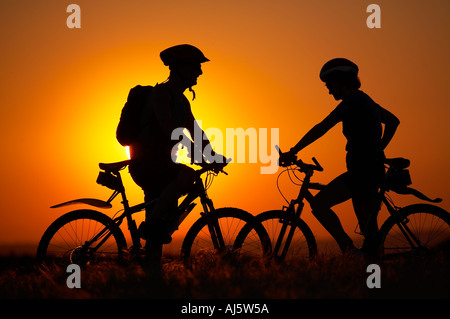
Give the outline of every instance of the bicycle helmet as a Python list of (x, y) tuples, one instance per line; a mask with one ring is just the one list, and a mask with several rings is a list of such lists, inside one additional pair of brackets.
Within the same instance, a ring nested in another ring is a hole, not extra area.
[(160, 53), (160, 57), (165, 66), (169, 66), (174, 64), (183, 63), (202, 63), (211, 61), (205, 57), (201, 50), (200, 50), (194, 46), (187, 44), (182, 44), (180, 45), (173, 46), (164, 50)]
[(359, 69), (357, 65), (351, 61), (347, 59), (343, 58), (335, 58), (325, 63), (322, 68), (319, 75), (320, 79), (324, 82), (326, 82), (330, 75), (336, 72), (341, 72), (353, 75), (357, 77)]

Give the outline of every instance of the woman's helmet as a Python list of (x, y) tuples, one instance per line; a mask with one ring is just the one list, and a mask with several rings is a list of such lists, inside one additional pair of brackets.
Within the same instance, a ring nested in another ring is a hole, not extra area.
[(187, 63), (202, 63), (211, 61), (205, 57), (203, 53), (199, 49), (194, 46), (187, 44), (181, 44), (168, 48), (164, 50), (160, 53), (160, 57), (165, 66), (169, 66), (174, 64)]
[(330, 75), (336, 73), (336, 72), (340, 72), (352, 75), (356, 78), (358, 74), (359, 69), (357, 65), (351, 61), (347, 59), (343, 58), (335, 58), (325, 63), (321, 70), (319, 75), (321, 80), (326, 83)]

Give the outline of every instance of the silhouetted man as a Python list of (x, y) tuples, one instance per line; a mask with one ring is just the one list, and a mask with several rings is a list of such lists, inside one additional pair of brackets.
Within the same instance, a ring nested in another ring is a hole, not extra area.
[(152, 90), (147, 99), (142, 117), (142, 122), (151, 121), (142, 130), (136, 142), (129, 146), (132, 160), (130, 164), (130, 173), (134, 181), (143, 189), (146, 201), (157, 199), (155, 206), (147, 210), (145, 223), (141, 224), (140, 231), (147, 240), (146, 248), (151, 252), (160, 252), (164, 243), (168, 243), (172, 240), (168, 233), (168, 222), (176, 209), (178, 198), (188, 192), (194, 181), (195, 171), (188, 166), (174, 162), (174, 146), (181, 141), (172, 139), (172, 132), (177, 128), (182, 127), (188, 130), (192, 138), (194, 138), (194, 130), (201, 130), (203, 141), (194, 141), (200, 151), (208, 149), (208, 154), (213, 154), (210, 142), (195, 120), (188, 100), (183, 93), (187, 88), (194, 93), (191, 87), (197, 84), (197, 79), (202, 73), (201, 63), (209, 61), (199, 49), (191, 45), (185, 44), (171, 47), (161, 52), (160, 57), (164, 64), (169, 67), (170, 73), (169, 78), (164, 82), (155, 86)]
[[(316, 125), (288, 152), (281, 155), (281, 161), (291, 159), (301, 150), (318, 139), (338, 123), (342, 121), (343, 133), (347, 140), (346, 149), (347, 153), (346, 158), (347, 172), (337, 177), (315, 196), (312, 207), (314, 215), (327, 230), (336, 240), (342, 252), (356, 251), (352, 240), (344, 231), (338, 217), (330, 208), (351, 198), (361, 231), (365, 238), (362, 251), (372, 254), (374, 247), (374, 236), (377, 230), (376, 220), (369, 223), (370, 216), (378, 210), (380, 204), (377, 195), (380, 184), (383, 180), (385, 171), (384, 164), (384, 150), (391, 140), (399, 124), (399, 120), (391, 113), (373, 101), (369, 96), (359, 89), (361, 85), (358, 75), (359, 70), (356, 64), (346, 59), (337, 58), (327, 62), (320, 71), (320, 78), (326, 85), (331, 95), (337, 100), (343, 100), (326, 118)], [(385, 126), (383, 133), (382, 122)]]

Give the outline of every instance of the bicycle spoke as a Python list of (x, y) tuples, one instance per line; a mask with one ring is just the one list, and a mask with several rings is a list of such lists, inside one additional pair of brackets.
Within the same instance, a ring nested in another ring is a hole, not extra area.
[(401, 254), (406, 255), (421, 253), (431, 253), (450, 241), (450, 229), (448, 213), (437, 207), (430, 205), (412, 205), (404, 219), (402, 228), (403, 227), (408, 236), (407, 238), (397, 223), (391, 221), (391, 225), (387, 224), (384, 228), (382, 247), (382, 252), (384, 256), (397, 256)]
[[(118, 247), (114, 239), (109, 230), (103, 233), (97, 238), (94, 236), (98, 236), (105, 226), (101, 222), (87, 218), (79, 218), (66, 223), (58, 229), (48, 243), (47, 255), (65, 259), (70, 258), (75, 254), (86, 254), (88, 251), (95, 252), (97, 258), (103, 256), (111, 256), (118, 255)], [(83, 245), (93, 240), (95, 237), (95, 240), (90, 247), (83, 248)], [(100, 247), (96, 247), (108, 235), (110, 236)], [(81, 253), (84, 249), (85, 253)]]
[(295, 228), (292, 239), (287, 250), (287, 254), (284, 258), (284, 261), (289, 262), (296, 260), (308, 259), (312, 257), (307, 240), (302, 230), (298, 227), (289, 224), (283, 237), (284, 238), (280, 238), (281, 232), (280, 234), (283, 224), (280, 220), (281, 215), (280, 217), (265, 219), (262, 223), (268, 233), (274, 250), (277, 242), (281, 240), (280, 245), (278, 251), (273, 251), (275, 257), (279, 257), (281, 253), (285, 247), (287, 238), (289, 233), (294, 226)]
[(230, 259), (241, 258), (262, 261), (268, 245), (263, 246), (261, 236), (264, 236), (264, 242), (268, 243), (268, 239), (263, 228), (259, 224), (259, 231), (264, 233), (260, 234), (249, 224), (249, 221), (253, 221), (254, 217), (245, 211), (233, 208), (223, 208), (215, 211), (214, 213), (217, 219), (215, 222), (217, 235), (222, 237), (224, 246), (220, 247), (219, 251), (214, 248), (208, 224), (206, 219), (200, 219), (193, 227), (187, 235), (182, 249), (185, 262), (191, 264), (206, 257), (209, 258), (232, 258)]

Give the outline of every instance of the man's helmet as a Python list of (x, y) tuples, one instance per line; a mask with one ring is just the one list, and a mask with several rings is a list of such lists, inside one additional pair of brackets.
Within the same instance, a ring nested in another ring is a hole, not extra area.
[(351, 74), (357, 77), (358, 73), (359, 70), (357, 65), (351, 61), (347, 59), (343, 58), (335, 58), (325, 63), (321, 70), (319, 75), (321, 80), (326, 83), (330, 75), (336, 72), (341, 72)]
[(160, 53), (160, 57), (164, 64), (164, 65), (169, 66), (174, 64), (185, 63), (203, 63), (209, 61), (199, 49), (194, 46), (187, 44), (181, 44), (168, 48), (164, 50)]

